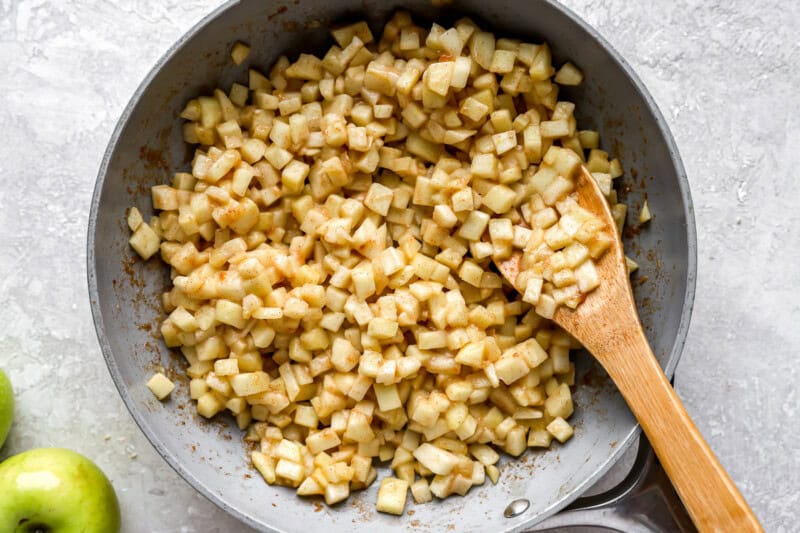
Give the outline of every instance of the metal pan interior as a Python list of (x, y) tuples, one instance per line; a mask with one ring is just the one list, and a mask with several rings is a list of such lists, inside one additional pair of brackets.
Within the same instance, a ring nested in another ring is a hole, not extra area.
[[(546, 452), (531, 452), (504, 465), (500, 483), (474, 488), (468, 495), (422, 506), (409, 505), (407, 515), (397, 519), (374, 511), (377, 484), (333, 509), (295, 496), (291, 489), (267, 486), (250, 467), (240, 433), (228, 419), (206, 423), (195, 414), (178, 357), (171, 356), (155, 334), (161, 315), (159, 295), (168, 282), (167, 269), (155, 260), (143, 264), (127, 245), (126, 208), (136, 205), (146, 216), (152, 212), (148, 187), (167, 181), (173, 171), (186, 168), (191, 153), (182, 140), (178, 113), (190, 96), (246, 79), (247, 64), (267, 69), (279, 54), (322, 49), (330, 44), (326, 28), (336, 21), (366, 18), (377, 29), (397, 7), (407, 9), (423, 20), (451, 21), (466, 14), (498, 34), (551, 43), (556, 65), (568, 58), (584, 69), (586, 80), (581, 87), (565, 92), (566, 99), (576, 102), (580, 128), (600, 130), (603, 147), (622, 159), (626, 172), (622, 184), (633, 213), (637, 213), (645, 192), (654, 217), (646, 229), (625, 239), (629, 252), (642, 266), (635, 280), (637, 302), (652, 347), (669, 376), (674, 371), (686, 336), (693, 299), (696, 268), (696, 247), (693, 213), (686, 176), (672, 138), (656, 105), (629, 66), (597, 33), (562, 6), (547, 1), (503, 0), (458, 2), (458, 12), (433, 9), (428, 1), (308, 0), (282, 3), (247, 0), (227, 3), (200, 22), (167, 52), (137, 90), (118, 124), (102, 162), (91, 207), (88, 243), (88, 271), (91, 302), (98, 338), (115, 383), (137, 423), (161, 455), (198, 491), (251, 526), (270, 531), (323, 530), (342, 533), (364, 524), (387, 532), (408, 530), (509, 531), (522, 529), (564, 507), (603, 474), (633, 441), (639, 429), (620, 396), (588, 354), (578, 358), (579, 384), (576, 390), (575, 438)], [(157, 364), (175, 370), (178, 387), (170, 401), (161, 405), (144, 386)], [(229, 59), (230, 46), (239, 39), (253, 46), (248, 63), (237, 67)], [(520, 497), (531, 501), (527, 511), (511, 519), (502, 515), (508, 503)]]

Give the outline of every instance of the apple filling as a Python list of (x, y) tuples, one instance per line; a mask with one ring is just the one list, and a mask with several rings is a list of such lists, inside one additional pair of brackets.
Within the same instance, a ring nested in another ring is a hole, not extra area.
[[(160, 213), (147, 222), (135, 207), (128, 212), (132, 246), (145, 260), (157, 254), (171, 267), (172, 288), (162, 296), (168, 316), (160, 327), (164, 342), (185, 356), (191, 395), (204, 418), (230, 411), (249, 440), (259, 445), (250, 458), (267, 483), (294, 487), (299, 495), (321, 495), (331, 505), (376, 481), (376, 463), (388, 463), (394, 475), (381, 481), (377, 510), (402, 515), (409, 490), (416, 503), (460, 493), (499, 477), (499, 450), (513, 456), (571, 438), (575, 368), (569, 353), (581, 346), (550, 320), (559, 305), (574, 307), (599, 284), (594, 264), (612, 241), (605, 228), (573, 199), (575, 169), (583, 162), (606, 195), (621, 229), (626, 211), (612, 185), (623, 169), (600, 148), (598, 132), (577, 129), (573, 103), (559, 100), (559, 86), (580, 84), (584, 75), (570, 62), (555, 70), (548, 45), (495, 37), (464, 18), (450, 28), (416, 26), (407, 13), (397, 12), (377, 40), (364, 22), (332, 30), (335, 43), (322, 58), (302, 53), (294, 62), (281, 56), (267, 75), (250, 68), (248, 82), (190, 100), (181, 114), (185, 141), (196, 146), (190, 172), (176, 172), (171, 184), (152, 187), (153, 207)], [(522, 251), (521, 295), (507, 286), (492, 265)], [(161, 374), (148, 384), (159, 399), (168, 397), (174, 385)], [(249, 47), (238, 42), (232, 54), (235, 64), (247, 62)]]

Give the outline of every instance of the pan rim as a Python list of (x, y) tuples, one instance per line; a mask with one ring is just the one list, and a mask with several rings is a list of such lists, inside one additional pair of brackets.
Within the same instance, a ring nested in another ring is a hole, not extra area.
[[(284, 532), (255, 519), (232, 505), (198, 479), (160, 440), (150, 426), (143, 411), (138, 409), (123, 380), (105, 331), (97, 281), (95, 239), (100, 198), (111, 158), (133, 111), (139, 103), (143, 94), (168, 61), (192, 38), (218, 17), (239, 4), (240, 0), (229, 0), (202, 18), (188, 30), (158, 59), (131, 96), (113, 130), (99, 167), (91, 201), (87, 232), (87, 278), (91, 311), (97, 337), (106, 364), (115, 386), (134, 421), (158, 454), (194, 489), (219, 508), (254, 529), (265, 531)], [(622, 55), (596, 30), (571, 10), (554, 0), (541, 1), (565, 15), (603, 48), (631, 82), (651, 113), (667, 148), (677, 179), (684, 217), (687, 252), (686, 286), (680, 319), (674, 343), (664, 370), (668, 378), (672, 378), (685, 346), (694, 306), (697, 274), (697, 241), (694, 209), (687, 175), (675, 141), (660, 109), (639, 77)], [(528, 528), (554, 514), (574, 501), (609, 470), (640, 435), (641, 429), (637, 423), (594, 472), (538, 515), (513, 527), (510, 531), (518, 531)]]

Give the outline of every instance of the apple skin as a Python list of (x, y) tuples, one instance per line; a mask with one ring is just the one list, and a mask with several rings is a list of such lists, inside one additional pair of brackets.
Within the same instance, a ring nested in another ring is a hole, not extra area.
[(0, 369), (0, 448), (2, 448), (11, 426), (14, 412), (14, 402), (13, 391), (9, 379), (2, 369)]
[(40, 448), (27, 451), (12, 457), (0, 464), (0, 532), (31, 533), (38, 531), (49, 533), (114, 533), (120, 530), (120, 514), (119, 505), (113, 487), (102, 471), (90, 460), (73, 451), (57, 448)]

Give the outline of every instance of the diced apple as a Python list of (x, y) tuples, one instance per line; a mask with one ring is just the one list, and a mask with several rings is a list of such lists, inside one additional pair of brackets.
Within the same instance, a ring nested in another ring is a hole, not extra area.
[(395, 478), (384, 478), (381, 483), (378, 493), (376, 507), (377, 511), (397, 515), (402, 515), (405, 507), (409, 485), (407, 481)]
[(174, 389), (175, 387), (174, 383), (162, 373), (159, 372), (153, 375), (147, 383), (147, 386), (156, 397), (160, 400), (166, 399)]

